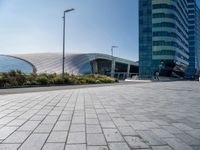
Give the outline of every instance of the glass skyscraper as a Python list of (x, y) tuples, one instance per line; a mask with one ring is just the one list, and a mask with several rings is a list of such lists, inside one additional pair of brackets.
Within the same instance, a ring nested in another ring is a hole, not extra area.
[[(140, 78), (151, 78), (158, 72), (160, 75), (165, 76), (184, 77), (190, 73), (194, 76), (194, 69), (196, 74), (197, 72), (198, 63), (199, 58), (197, 57), (199, 52), (199, 34), (197, 30), (199, 22), (199, 10), (196, 4), (195, 0), (139, 0), (139, 68), (140, 66), (139, 72)], [(196, 64), (195, 69), (193, 63)]]
[(196, 4), (194, 0), (188, 0), (188, 21), (189, 27), (188, 25), (189, 43), (189, 65), (186, 71), (186, 78), (194, 78), (197, 76), (199, 76), (200, 70), (200, 10)]

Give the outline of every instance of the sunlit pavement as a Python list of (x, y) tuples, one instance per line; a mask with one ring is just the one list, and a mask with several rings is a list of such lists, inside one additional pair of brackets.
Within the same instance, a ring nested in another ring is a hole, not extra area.
[(41, 149), (50, 150), (117, 150), (143, 149), (146, 150), (150, 149), (157, 150), (192, 150), (190, 149), (200, 150), (200, 82), (191, 82), (173, 82), (151, 83), (120, 85), (101, 87), (95, 87), (66, 90), (43, 92), (39, 92), (22, 94), (0, 95), (0, 150), (13, 150), (17, 149), (24, 150), (37, 150)]

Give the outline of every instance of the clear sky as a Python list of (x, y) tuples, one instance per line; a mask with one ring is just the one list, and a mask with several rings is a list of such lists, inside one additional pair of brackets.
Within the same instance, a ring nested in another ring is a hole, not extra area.
[(114, 55), (116, 56), (138, 61), (138, 0), (0, 0), (0, 53), (24, 53), (47, 52), (62, 52), (62, 33), (63, 22), (62, 18), (64, 9), (75, 8), (75, 10), (66, 15), (66, 52), (97, 52), (110, 54), (110, 49), (112, 45), (116, 45), (120, 47), (114, 50)]
[[(75, 8), (76, 10), (66, 15), (66, 51), (71, 52), (97, 52), (110, 54), (110, 49), (111, 45), (117, 45), (120, 47), (114, 50), (114, 55), (116, 56), (138, 61), (138, 0), (0, 0), (0, 53), (24, 53), (47, 52), (62, 52), (62, 21), (63, 11), (70, 8)], [(200, 0), (197, 0), (199, 4)]]

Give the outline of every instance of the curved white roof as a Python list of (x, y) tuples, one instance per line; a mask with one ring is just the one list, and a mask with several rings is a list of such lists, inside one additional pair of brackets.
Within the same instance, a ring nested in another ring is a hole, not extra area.
[[(20, 59), (24, 60), (32, 64), (36, 70), (37, 73), (61, 73), (62, 71), (62, 54), (58, 53), (35, 53), (31, 54), (17, 54), (7, 55), (9, 56), (16, 57)], [(82, 66), (87, 63), (88, 63), (93, 60), (97, 59), (101, 59), (112, 60), (112, 58), (110, 55), (104, 54), (95, 53), (77, 54), (71, 54), (67, 53), (65, 56), (65, 72), (76, 74), (77, 74), (81, 73), (79, 71)], [(115, 61), (136, 66), (138, 66), (138, 63), (128, 60), (116, 57), (114, 57)]]

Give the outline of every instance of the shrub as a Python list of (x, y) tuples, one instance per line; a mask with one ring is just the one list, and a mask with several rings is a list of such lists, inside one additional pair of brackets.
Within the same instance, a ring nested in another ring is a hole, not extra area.
[(112, 83), (116, 82), (114, 78), (108, 77), (101, 77), (98, 79), (102, 82), (100, 83)]
[(13, 70), (9, 71), (6, 75), (6, 73), (3, 74), (4, 82), (5, 85), (9, 85), (8, 84), (11, 86), (20, 86), (24, 85), (26, 81), (25, 74), (24, 74), (20, 71), (18, 70), (14, 71), (16, 70)]
[(29, 86), (33, 84), (29, 81), (27, 81), (26, 80), (25, 85), (29, 85)]
[(63, 84), (62, 78), (60, 76), (56, 76), (53, 78), (54, 84)]
[(69, 75), (67, 74), (65, 74), (64, 77), (64, 81), (66, 84), (70, 84), (71, 83), (71, 79)]
[(80, 78), (78, 79), (80, 84), (87, 84), (87, 82), (84, 78)]
[(47, 85), (48, 83), (48, 78), (44, 75), (40, 75), (36, 77), (37, 84), (38, 83), (42, 85)]
[(93, 74), (90, 74), (82, 76), (85, 78), (87, 83), (91, 84), (104, 83), (112, 83), (116, 82), (116, 79), (114, 78), (103, 75)]
[(12, 87), (11, 84), (6, 82), (4, 86), (5, 88), (9, 88)]
[(8, 83), (12, 86), (18, 86), (18, 83), (15, 77), (11, 77), (10, 76), (9, 81)]
[(85, 77), (86, 82), (89, 84), (94, 84), (99, 82), (95, 79), (90, 77)]
[[(48, 85), (63, 84), (63, 82), (61, 76), (62, 75), (50, 74), (41, 74), (39, 75), (35, 74), (31, 74), (27, 75), (22, 72), (19, 70), (12, 70), (7, 73), (0, 73), (0, 87), (10, 87), (28, 85)], [(103, 75), (94, 74), (80, 75), (71, 75), (66, 73), (64, 76), (64, 83), (67, 84), (73, 85), (88, 84), (92, 84), (109, 83), (113, 83), (118, 81), (117, 79)]]
[(0, 87), (3, 87), (4, 85), (4, 81), (3, 76), (4, 75), (0, 74)]
[(26, 82), (26, 78), (24, 74), (17, 74), (16, 79), (17, 85), (21, 85), (20, 86), (25, 84)]
[(25, 78), (26, 82), (25, 84), (30, 85), (28, 84), (35, 85), (36, 79), (37, 76), (34, 74), (29, 74), (31, 75), (27, 75), (25, 76), (26, 80)]
[(79, 80), (78, 82), (78, 77), (74, 75), (65, 74), (64, 79), (64, 83), (66, 84), (73, 85), (80, 84)]
[(14, 70), (10, 70), (7, 74), (9, 75), (7, 76), (15, 77), (17, 73), (18, 72)]

